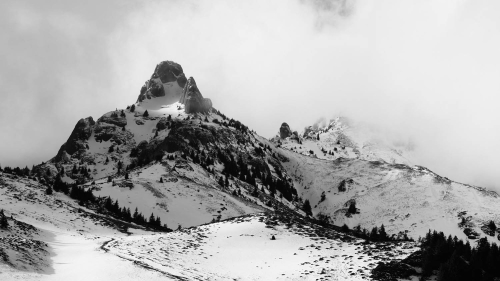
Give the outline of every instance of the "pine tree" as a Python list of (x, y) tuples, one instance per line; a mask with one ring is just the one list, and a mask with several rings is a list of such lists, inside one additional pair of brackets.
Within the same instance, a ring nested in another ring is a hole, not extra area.
[(378, 228), (375, 226), (372, 230), (370, 234), (370, 240), (373, 241), (379, 241)]
[(53, 193), (53, 191), (51, 187), (49, 186), (48, 186), (45, 191), (46, 194), (48, 195), (52, 195)]
[(386, 233), (384, 225), (382, 224), (379, 230), (379, 240), (382, 241), (387, 241), (388, 239), (387, 233)]
[(352, 214), (356, 214), (357, 210), (356, 208), (356, 204), (353, 200), (350, 204), (349, 208), (348, 209), (348, 213)]
[(0, 212), (0, 228), (7, 229), (9, 226), (7, 218), (4, 213), (3, 208)]
[(127, 173), (125, 173), (125, 179), (128, 180), (129, 178), (129, 174)]
[(130, 108), (130, 112), (134, 112), (135, 110), (135, 104), (133, 104)]
[(137, 221), (139, 217), (139, 215), (137, 207), (136, 206), (134, 213), (132, 217), (135, 222), (137, 222)]
[(164, 178), (160, 177), (160, 181), (158, 182), (163, 183), (163, 179)]
[(110, 197), (108, 196), (106, 199), (105, 204), (105, 208), (110, 211), (112, 211), (113, 207), (113, 203)]
[(312, 209), (310, 203), (308, 199), (306, 199), (303, 204), (302, 209), (306, 214), (306, 215), (311, 216), (312, 216)]
[(148, 117), (149, 115), (149, 114), (147, 110), (143, 113), (143, 117)]
[(342, 231), (345, 232), (349, 232), (350, 229), (349, 228), (347, 225), (348, 224), (344, 224), (341, 228)]

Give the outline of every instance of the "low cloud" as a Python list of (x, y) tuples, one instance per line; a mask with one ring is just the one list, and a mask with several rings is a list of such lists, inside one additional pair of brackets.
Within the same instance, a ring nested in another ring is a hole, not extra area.
[[(79, 40), (65, 35), (70, 54), (80, 59), (53, 70), (71, 75), (66, 86), (55, 87), (61, 91), (71, 91), (71, 108), (66, 104), (57, 104), (57, 111), (70, 115), (63, 134), (50, 142), (59, 146), (68, 135), (78, 118), (90, 115), (98, 117), (105, 112), (134, 102), (144, 81), (150, 76), (156, 64), (163, 60), (174, 60), (182, 65), (187, 76), (194, 76), (203, 95), (211, 98), (216, 108), (247, 125), (267, 138), (276, 134), (282, 122), (286, 122), (296, 131), (313, 124), (323, 115), (328, 119), (337, 115), (343, 115), (360, 122), (371, 123), (391, 131), (395, 140), (414, 143), (418, 163), (452, 179), (495, 189), (500, 179), (496, 156), (500, 154), (500, 134), (494, 123), (500, 119), (500, 112), (496, 108), (499, 100), (500, 54), (500, 18), (496, 16), (500, 3), (494, 1), (446, 0), (402, 1), (393, 0), (293, 1), (284, 0), (239, 2), (222, 0), (210, 1), (173, 1), (132, 1), (117, 5), (120, 9), (107, 21), (93, 23), (79, 13), (74, 16), (88, 23), (78, 32), (96, 41), (82, 46), (73, 44)], [(17, 60), (13, 60), (7, 72), (19, 74)], [(52, 119), (61, 118), (55, 110)], [(36, 92), (37, 88), (31, 85), (30, 92)], [(95, 61), (86, 61), (96, 55)], [(84, 102), (90, 98), (95, 102)]]

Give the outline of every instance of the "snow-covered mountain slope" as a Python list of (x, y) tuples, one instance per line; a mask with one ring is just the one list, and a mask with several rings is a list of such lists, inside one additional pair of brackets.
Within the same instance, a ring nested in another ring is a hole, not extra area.
[[(396, 234), (402, 231), (415, 238), (423, 237), (430, 228), (462, 239), (487, 236), (489, 240), (498, 242), (497, 233), (489, 231), (483, 227), (491, 220), (498, 222), (500, 218), (500, 197), (496, 193), (480, 188), (455, 182), (440, 176), (425, 168), (418, 166), (412, 167), (400, 164), (390, 164), (383, 162), (340, 158), (334, 161), (328, 161), (302, 155), (284, 149), (280, 152), (289, 160), (283, 163), (289, 175), (293, 177), (295, 187), (302, 198), (310, 200), (315, 215), (322, 214), (327, 215), (334, 224), (341, 225), (345, 223), (351, 227), (359, 226), (369, 228), (384, 224), (389, 233)], [(347, 212), (351, 202), (355, 202), (355, 207), (359, 210), (355, 215)]]
[(387, 244), (367, 243), (363, 240), (350, 237), (338, 232), (314, 225), (291, 222), (285, 223), (276, 217), (271, 217), (264, 215), (252, 215), (166, 234), (157, 234), (139, 237), (133, 236), (117, 239), (107, 244), (105, 248), (114, 254), (138, 264), (161, 272), (168, 278), (178, 280), (367, 280), (371, 274), (371, 270), (377, 266), (380, 260), (386, 262), (405, 258), (416, 250), (415, 243), (405, 242)]
[[(416, 244), (409, 242), (385, 243), (370, 243), (334, 230), (313, 224), (293, 213), (261, 214), (249, 215), (167, 233), (146, 232), (139, 226), (111, 218), (80, 205), (75, 201), (60, 193), (45, 194), (45, 186), (35, 181), (6, 174), (0, 174), (0, 205), (6, 207), (5, 212), (9, 219), (9, 229), (0, 229), (1, 260), (0, 271), (3, 280), (205, 280), (298, 280), (315, 280), (319, 278), (330, 280), (359, 280), (370, 279), (371, 271), (380, 261), (401, 260), (417, 250)], [(154, 164), (142, 172), (152, 171)]]
[[(328, 160), (334, 160), (340, 158), (353, 158), (374, 161), (383, 161), (389, 163), (412, 165), (412, 148), (411, 144), (403, 142), (396, 142), (386, 137), (386, 132), (382, 132), (371, 126), (364, 124), (352, 124), (345, 118), (341, 117), (337, 117), (322, 125), (320, 123), (305, 128), (303, 133), (292, 132), (285, 122), (280, 129), (280, 134), (273, 138), (273, 142), (280, 144), (282, 148), (288, 149), (301, 154)], [(282, 134), (283, 131), (288, 131), (288, 134)], [(288, 127), (288, 130), (282, 127)]]
[[(266, 209), (242, 197), (235, 197), (224, 192), (218, 184), (214, 176), (198, 165), (194, 165), (185, 160), (179, 159), (175, 160), (166, 160), (162, 163), (156, 163), (144, 168), (130, 173), (127, 181), (123, 176), (115, 177), (114, 183), (104, 180), (96, 181), (96, 185), (89, 185), (93, 190), (94, 195), (104, 197), (108, 196), (119, 202), (123, 206), (133, 210), (137, 208), (139, 212), (148, 215), (152, 213), (160, 217), (162, 222), (167, 224), (171, 228), (195, 226), (217, 220), (229, 218), (262, 211)], [(159, 181), (161, 177), (163, 182)]]
[(139, 279), (158, 280), (163, 280), (163, 276), (145, 269), (137, 267), (114, 256), (105, 254), (99, 247), (105, 242), (115, 238), (125, 236), (129, 233), (144, 233), (143, 228), (137, 225), (128, 223), (111, 218), (79, 205), (76, 201), (61, 193), (56, 193), (49, 195), (45, 194), (46, 186), (32, 180), (3, 173), (0, 173), (0, 207), (8, 219), (8, 228), (0, 228), (0, 280), (135, 280)]

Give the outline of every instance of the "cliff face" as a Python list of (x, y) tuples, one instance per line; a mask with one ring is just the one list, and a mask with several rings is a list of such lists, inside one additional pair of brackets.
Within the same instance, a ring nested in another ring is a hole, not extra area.
[(179, 100), (181, 92), (171, 90), (172, 86), (176, 86), (182, 89), (185, 87), (187, 80), (180, 65), (172, 61), (163, 61), (157, 65), (150, 79), (146, 81), (144, 85), (141, 88), (137, 102), (141, 102), (147, 99), (162, 97), (166, 97), (167, 102), (173, 103)]
[(85, 149), (85, 141), (90, 137), (92, 133), (92, 129), (95, 124), (95, 122), (92, 117), (86, 117), (88, 118), (83, 118), (78, 121), (70, 136), (66, 142), (62, 145), (57, 154), (55, 158), (56, 161), (60, 161), (65, 159), (63, 159), (66, 154), (72, 155), (75, 153)]
[(193, 77), (190, 77), (185, 87), (182, 95), (180, 101), (181, 103), (185, 104), (185, 111), (186, 113), (209, 112), (212, 107), (212, 103), (210, 99), (204, 98), (199, 90)]
[(288, 124), (286, 123), (282, 123), (282, 124), (279, 131), (280, 131), (280, 138), (283, 139), (284, 139), (291, 136), (292, 134), (292, 132)]

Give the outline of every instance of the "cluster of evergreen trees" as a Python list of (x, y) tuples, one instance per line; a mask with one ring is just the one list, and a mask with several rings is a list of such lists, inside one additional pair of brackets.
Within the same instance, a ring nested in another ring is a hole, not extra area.
[(476, 247), (471, 247), (468, 241), (465, 243), (456, 237), (446, 236), (441, 232), (429, 231), (426, 235), (421, 244), (422, 258), (422, 280), (426, 280), (433, 272), (433, 270), (438, 270), (438, 281), (445, 281), (451, 280), (458, 281), (474, 280), (487, 281), (492, 281), (500, 277), (500, 251), (498, 246), (494, 243), (490, 244), (486, 238), (479, 239)]
[[(272, 197), (274, 197), (279, 190), (280, 194), (289, 201), (293, 200), (294, 196), (297, 196), (297, 191), (290, 182), (286, 180), (282, 172), (278, 168), (276, 171), (278, 177), (275, 180), (272, 175), (268, 172), (267, 173), (260, 170), (259, 166), (253, 166), (249, 169), (241, 156), (236, 163), (236, 161), (230, 153), (229, 158), (219, 151), (219, 158), (224, 165), (224, 169), (222, 173), (224, 174), (226, 179), (225, 182), (221, 177), (218, 183), (222, 186), (229, 186), (228, 177), (231, 176), (239, 179), (244, 182), (246, 182), (255, 187), (257, 187), (257, 179), (261, 180), (263, 186), (267, 187)], [(256, 196), (258, 195), (258, 191), (256, 191)]]
[(86, 190), (84, 188), (77, 185), (73, 185), (71, 188), (70, 197), (74, 199), (79, 201), (81, 203), (92, 202), (92, 203), (96, 201), (96, 199), (92, 192), (90, 188)]
[(1, 165), (0, 168), (0, 172), (2, 172), (19, 176), (26, 177), (27, 177), (31, 175), (31, 170), (26, 166), (25, 168), (21, 168), (17, 167), (12, 168), (8, 166), (7, 166), (2, 169)]
[(153, 213), (151, 215), (147, 220), (142, 214), (138, 212), (137, 207), (132, 215), (130, 209), (124, 207), (120, 208), (118, 201), (113, 202), (110, 197), (107, 197), (104, 202), (104, 208), (110, 212), (113, 216), (125, 221), (129, 222), (133, 222), (139, 225), (147, 226), (156, 230), (163, 231), (171, 231), (166, 224), (162, 225), (160, 217), (155, 217)]
[[(76, 164), (74, 164), (71, 173), (73, 178), (74, 176), (80, 175), (86, 178), (91, 176), (90, 175), (89, 173), (90, 171), (91, 170), (82, 165), (78, 167)], [(60, 175), (64, 175), (65, 173), (64, 166), (61, 166), (61, 168), (59, 172)]]
[[(62, 178), (60, 174), (59, 173), (56, 177), (54, 182), (52, 186), (53, 190), (57, 192), (61, 192), (65, 194), (68, 194), (70, 190), (69, 188), (70, 186), (62, 180)], [(47, 195), (48, 194), (52, 192), (47, 191)]]
[[(118, 115), (117, 111), (114, 111), (111, 115), (111, 117), (116, 118), (118, 117)], [(124, 110), (121, 110), (120, 116), (122, 117), (126, 117)]]
[(305, 215), (312, 216), (312, 209), (310, 203), (311, 202), (307, 199), (306, 199), (303, 204), (302, 206), (302, 210), (307, 214)]
[[(389, 236), (386, 231), (383, 224), (379, 227), (375, 226), (370, 231), (360, 226), (359, 225), (352, 229), (352, 234), (357, 237), (362, 238), (369, 241), (376, 242), (404, 241), (412, 241), (412, 239), (408, 237), (406, 233), (401, 233), (401, 235), (393, 235)], [(350, 231), (346, 224), (341, 228), (345, 231)]]

